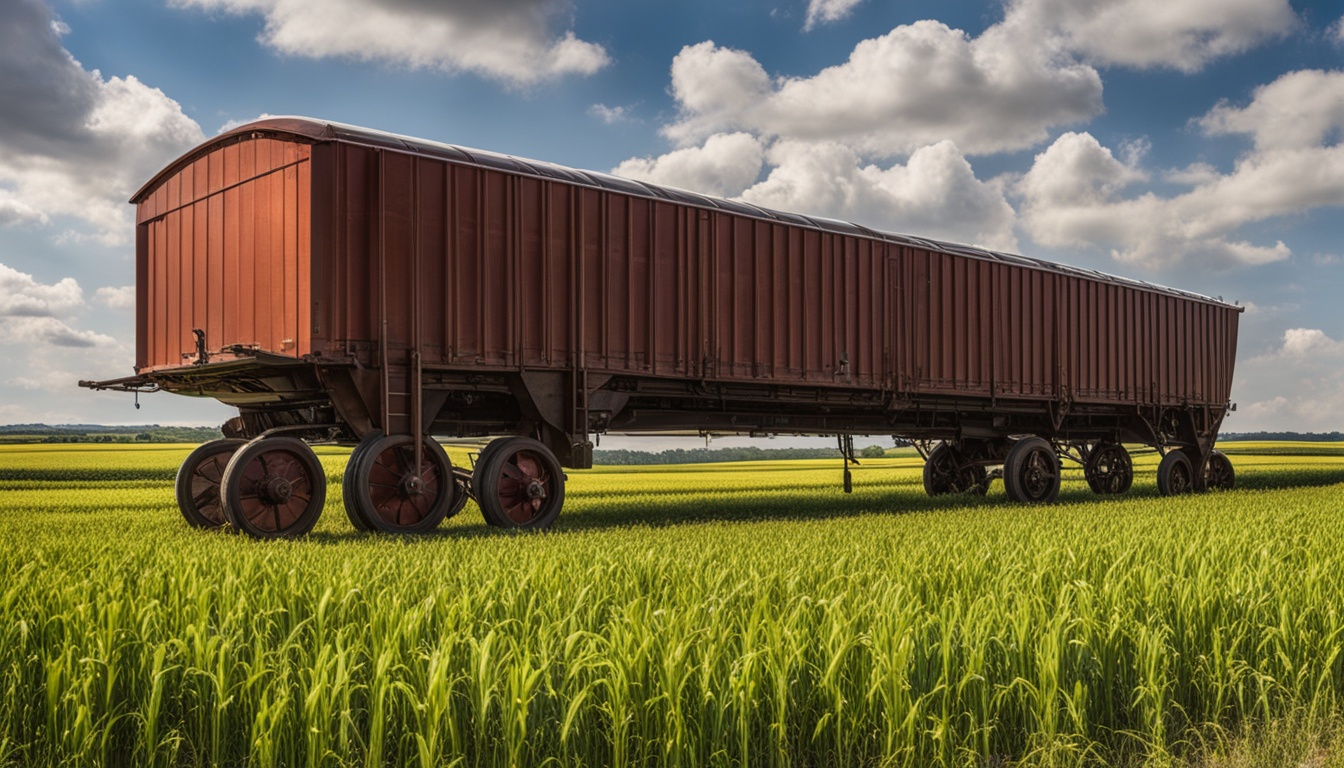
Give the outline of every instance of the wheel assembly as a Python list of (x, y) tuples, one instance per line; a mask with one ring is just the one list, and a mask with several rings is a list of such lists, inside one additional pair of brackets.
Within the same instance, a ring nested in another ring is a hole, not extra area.
[(452, 511), (460, 509), (466, 498), (458, 489), (449, 458), (439, 442), (427, 437), (422, 441), (420, 463), (416, 465), (414, 437), (410, 435), (386, 435), (374, 433), (365, 438), (352, 454), (345, 473), (343, 489), (347, 512), (358, 527), (361, 521), (368, 529), (388, 533), (417, 533), (432, 530)]
[(565, 477), (554, 454), (542, 442), (526, 437), (498, 438), (486, 447), (472, 473), (472, 488), (487, 523), (496, 527), (543, 529), (549, 527), (559, 515), (563, 504)]
[(356, 495), (349, 490), (354, 488), (357, 480), (362, 455), (368, 447), (383, 437), (383, 433), (376, 430), (365, 435), (352, 451), (346, 465), (343, 475), (343, 506), (351, 523), (358, 531), (372, 531), (376, 529), (364, 516), (362, 507), (356, 503)]
[(311, 530), (321, 515), (326, 493), (326, 478), (320, 463), (310, 447), (300, 439), (280, 436), (255, 439), (237, 450), (228, 463), (221, 481), (220, 494), (225, 517), (234, 528), (257, 538), (278, 538), (302, 536)]
[(1194, 474), (1192, 464), (1183, 450), (1176, 450), (1168, 451), (1159, 465), (1157, 476), (1157, 484), (1160, 493), (1165, 496), (1170, 496), (1188, 493), (1194, 490)]
[(1060, 486), (1060, 464), (1054, 448), (1047, 440), (1036, 436), (1017, 441), (1008, 452), (1003, 468), (1004, 482), (1008, 497), (1014, 501), (1035, 504), (1049, 504), (1056, 500)]
[(923, 474), (924, 487), (928, 495), (935, 496), (950, 494), (973, 493), (983, 496), (987, 491), (988, 485), (987, 472), (983, 466), (976, 464), (967, 464), (961, 451), (951, 444), (943, 442), (931, 451), (924, 465)]
[(195, 527), (208, 529), (222, 526), (227, 522), (220, 500), (220, 483), (229, 460), (238, 449), (246, 444), (247, 440), (224, 438), (205, 443), (195, 449), (186, 457), (177, 474), (175, 485), (176, 497), (180, 511), (188, 523)]
[(1205, 472), (1205, 484), (1207, 490), (1232, 490), (1235, 486), (1235, 474), (1232, 464), (1226, 455), (1219, 451), (1215, 450), (1210, 453)]
[(1098, 444), (1090, 451), (1084, 464), (1085, 478), (1093, 492), (1099, 494), (1123, 494), (1131, 487), (1133, 479), (1133, 466), (1129, 453), (1121, 444), (1113, 442), (1103, 442)]

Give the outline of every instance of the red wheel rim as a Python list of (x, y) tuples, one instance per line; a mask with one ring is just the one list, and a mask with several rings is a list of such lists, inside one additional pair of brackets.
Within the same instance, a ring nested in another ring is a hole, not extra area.
[(1028, 456), (1022, 476), (1023, 484), (1028, 496), (1034, 500), (1041, 499), (1048, 495), (1055, 481), (1056, 475), (1050, 455), (1043, 450), (1035, 450)]
[(300, 458), (286, 449), (280, 448), (261, 452), (244, 467), (240, 480), (237, 509), (252, 526), (264, 532), (279, 532), (297, 524), (313, 496), (313, 481)]
[(553, 480), (542, 457), (529, 450), (520, 450), (505, 458), (501, 466), (497, 494), (498, 501), (506, 516), (515, 523), (522, 525), (541, 517), (547, 501), (554, 493)]
[(422, 462), (417, 473), (414, 467), (414, 445), (400, 445), (387, 448), (372, 461), (369, 472), (369, 495), (373, 510), (387, 523), (397, 526), (413, 526), (427, 518), (438, 502), (443, 485), (439, 470), (431, 458), (428, 450), (422, 451)]
[(220, 498), (220, 487), (223, 474), (232, 455), (232, 451), (211, 456), (199, 463), (191, 473), (191, 493), (192, 503), (198, 513), (216, 525), (223, 525), (226, 521)]

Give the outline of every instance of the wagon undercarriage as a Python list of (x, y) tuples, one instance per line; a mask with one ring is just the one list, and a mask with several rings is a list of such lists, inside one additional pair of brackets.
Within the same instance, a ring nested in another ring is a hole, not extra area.
[[(204, 528), (227, 524), (260, 537), (301, 535), (313, 527), (325, 501), (326, 479), (308, 443), (354, 445), (342, 482), (344, 505), (353, 525), (361, 530), (404, 534), (431, 530), (475, 497), (490, 524), (505, 527), (547, 527), (563, 505), (564, 468), (591, 467), (592, 436), (608, 433), (657, 434), (837, 435), (852, 454), (852, 435), (889, 435), (912, 442), (925, 459), (924, 482), (928, 495), (984, 494), (993, 480), (1002, 479), (1011, 500), (1047, 504), (1058, 494), (1061, 463), (1078, 464), (1096, 494), (1119, 494), (1129, 490), (1134, 472), (1127, 444), (1143, 444), (1164, 454), (1157, 481), (1163, 495), (1233, 486), (1232, 466), (1212, 445), (1225, 410), (1172, 405), (1060, 404), (1053, 398), (991, 400), (969, 396), (900, 394), (842, 387), (773, 386), (550, 371), (514, 371), (401, 366), (384, 374), (349, 360), (287, 358), (262, 353), (229, 361), (195, 365), (105, 382), (80, 382), (91, 388), (143, 392), (160, 391), (214, 398), (239, 407), (239, 416), (223, 426), (226, 438), (204, 445), (185, 460), (178, 479), (178, 500), (187, 521)], [(470, 468), (454, 467), (440, 444), (428, 436), (468, 438), (511, 434), (488, 443)]]

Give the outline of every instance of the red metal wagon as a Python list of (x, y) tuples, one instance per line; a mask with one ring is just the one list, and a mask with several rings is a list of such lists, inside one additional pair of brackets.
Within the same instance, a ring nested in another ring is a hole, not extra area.
[[(210, 397), (239, 408), (219, 439), (191, 453), (178, 475), (178, 501), (188, 522), (204, 527), (228, 524), (258, 537), (299, 536), (312, 528), (322, 509), (327, 483), (309, 442), (355, 444), (342, 484), (346, 510), (356, 528), (388, 532), (428, 531), (474, 496), (490, 525), (544, 529), (562, 510), (566, 467), (590, 467), (594, 433), (835, 434), (851, 459), (853, 434), (890, 434), (914, 440), (925, 454), (928, 493), (981, 492), (1000, 474), (1012, 500), (1050, 503), (1059, 491), (1060, 459), (1078, 461), (1098, 494), (1127, 491), (1134, 473), (1125, 443), (1150, 445), (1163, 453), (1157, 484), (1163, 494), (1233, 485), (1233, 468), (1213, 444), (1229, 405), (1240, 308), (1199, 295), (1024, 257), (875, 231), (856, 224), (781, 212), (587, 171), (309, 119), (285, 118), (257, 121), (217, 136), (168, 166), (137, 193), (137, 375), (82, 386)], [(471, 471), (454, 466), (433, 436), (498, 436), (484, 448)]]

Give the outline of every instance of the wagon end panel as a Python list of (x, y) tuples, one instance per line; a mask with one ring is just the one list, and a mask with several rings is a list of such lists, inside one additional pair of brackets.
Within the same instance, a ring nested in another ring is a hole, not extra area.
[(223, 145), (181, 166), (138, 200), (137, 220), (137, 373), (179, 367), (196, 362), (228, 360), (258, 351), (297, 358), (307, 353), (311, 345), (311, 148), (308, 144), (258, 137)]

